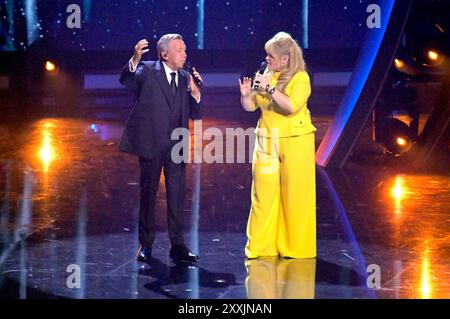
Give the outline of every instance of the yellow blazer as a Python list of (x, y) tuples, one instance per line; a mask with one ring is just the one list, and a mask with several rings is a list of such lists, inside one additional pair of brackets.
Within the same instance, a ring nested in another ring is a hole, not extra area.
[[(308, 134), (317, 131), (311, 121), (311, 114), (307, 106), (307, 102), (311, 92), (311, 88), (309, 75), (305, 72), (301, 71), (294, 75), (288, 84), (284, 92), (289, 97), (294, 110), (293, 114), (286, 114), (272, 99), (271, 94), (260, 92), (259, 91), (252, 96), (256, 106), (260, 108), (262, 112), (255, 133), (260, 136), (271, 138), (297, 136)], [(270, 86), (276, 86), (280, 73), (276, 71), (270, 81)]]

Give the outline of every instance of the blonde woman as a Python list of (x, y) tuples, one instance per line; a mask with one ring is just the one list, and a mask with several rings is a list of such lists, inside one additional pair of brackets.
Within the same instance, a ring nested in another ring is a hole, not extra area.
[(246, 111), (254, 111), (259, 107), (262, 113), (258, 122), (252, 169), (253, 179), (251, 197), (251, 208), (247, 228), (248, 240), (244, 251), (248, 259), (266, 256), (278, 256), (292, 258), (316, 258), (316, 192), (315, 169), (315, 128), (311, 122), (311, 116), (306, 104), (311, 92), (310, 81), (306, 68), (301, 48), (291, 36), (284, 32), (279, 32), (265, 44), (267, 67), (264, 73), (256, 75), (255, 81), (260, 83), (256, 92), (252, 87), (250, 78), (240, 79), (241, 104)]

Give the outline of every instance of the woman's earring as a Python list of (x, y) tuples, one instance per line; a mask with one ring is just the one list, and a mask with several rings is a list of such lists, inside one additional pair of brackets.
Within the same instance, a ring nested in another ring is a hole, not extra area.
[(286, 68), (286, 66), (283, 62), (281, 65), (281, 68), (282, 70)]

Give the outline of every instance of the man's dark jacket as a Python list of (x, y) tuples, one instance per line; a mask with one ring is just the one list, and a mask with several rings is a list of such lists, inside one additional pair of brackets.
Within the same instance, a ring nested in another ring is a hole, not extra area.
[[(177, 90), (178, 98), (175, 99), (165, 73), (164, 67), (161, 61), (142, 61), (138, 64), (136, 72), (130, 72), (128, 63), (124, 68), (119, 82), (136, 93), (136, 101), (126, 123), (119, 146), (120, 150), (131, 154), (150, 159), (154, 157), (161, 150), (171, 145), (171, 136), (173, 123), (171, 123), (171, 116), (177, 106), (177, 111), (181, 114), (179, 123), (181, 127), (189, 129), (189, 118), (195, 120), (201, 118), (202, 112), (202, 103), (197, 103), (188, 90), (188, 85), (189, 73), (184, 70), (178, 70), (178, 88)], [(179, 105), (174, 105), (175, 101), (181, 104), (181, 110)]]

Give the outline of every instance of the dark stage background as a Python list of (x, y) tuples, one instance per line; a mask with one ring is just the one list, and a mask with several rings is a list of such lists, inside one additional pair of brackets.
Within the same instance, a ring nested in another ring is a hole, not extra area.
[[(231, 0), (190, 0), (168, 1), (143, 0), (129, 1), (85, 1), (62, 0), (51, 1), (35, 0), (9, 1), (5, 0), (0, 3), (0, 48), (4, 51), (25, 50), (37, 40), (46, 40), (57, 45), (59, 49), (68, 50), (106, 51), (128, 49), (134, 45), (136, 39), (144, 37), (155, 40), (165, 33), (179, 33), (184, 36), (188, 48), (212, 50), (232, 49), (237, 50), (258, 49), (275, 33), (281, 30), (289, 32), (306, 48), (356, 48), (360, 46), (365, 32), (366, 9), (369, 4), (378, 2), (371, 0), (340, 0), (336, 1), (318, 0), (311, 1), (293, 0), (267, 0), (253, 1)], [(71, 29), (66, 26), (66, 20), (69, 15), (66, 10), (70, 4), (78, 4), (81, 8), (81, 29)]]

